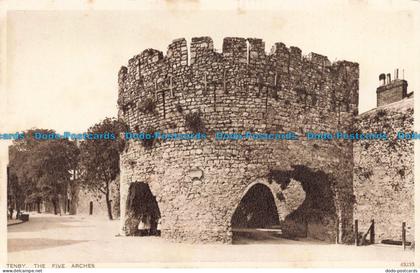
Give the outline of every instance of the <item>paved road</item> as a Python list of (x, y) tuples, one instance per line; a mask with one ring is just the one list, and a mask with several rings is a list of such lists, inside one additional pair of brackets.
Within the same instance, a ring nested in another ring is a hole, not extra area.
[(180, 265), (184, 264), (205, 265), (219, 265), (223, 262), (233, 265), (254, 265), (261, 264), (269, 266), (278, 265), (299, 265), (314, 266), (325, 265), (336, 266), (343, 265), (343, 262), (384, 267), (394, 267), (399, 266), (401, 262), (410, 262), (414, 260), (414, 251), (402, 251), (401, 247), (379, 245), (362, 247), (291, 241), (282, 239), (266, 240), (258, 243), (245, 239), (239, 240), (240, 244), (232, 245), (211, 244), (199, 245), (172, 243), (158, 237), (117, 237), (119, 222), (85, 216), (57, 216), (45, 214), (37, 215), (31, 215), (29, 222), (22, 224), (8, 227), (8, 262), (13, 263), (94, 263), (98, 264), (121, 263), (146, 263), (151, 262), (162, 265)]

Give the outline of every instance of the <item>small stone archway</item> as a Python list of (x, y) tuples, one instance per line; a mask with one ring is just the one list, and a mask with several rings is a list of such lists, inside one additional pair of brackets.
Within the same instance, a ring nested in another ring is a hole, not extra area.
[(136, 182), (130, 184), (127, 197), (125, 215), (126, 213), (125, 228), (125, 233), (129, 236), (137, 236), (160, 235), (160, 231), (158, 225), (159, 220), (161, 216), (160, 210), (156, 198), (152, 193), (148, 184), (143, 182)]
[(260, 182), (256, 182), (249, 185), (244, 192), (231, 218), (231, 227), (233, 232), (240, 229), (255, 228), (271, 228), (280, 224), (279, 215), (274, 193), (270, 186)]

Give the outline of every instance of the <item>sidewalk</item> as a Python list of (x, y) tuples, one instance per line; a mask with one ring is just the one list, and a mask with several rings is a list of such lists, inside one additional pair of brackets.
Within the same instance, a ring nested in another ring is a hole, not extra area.
[(119, 221), (110, 221), (104, 217), (92, 217), (83, 215), (71, 216), (57, 216), (49, 214), (31, 215), (31, 219), (27, 224), (13, 226), (8, 229), (8, 263), (93, 263), (97, 264), (120, 263), (141, 263), (145, 265), (152, 263), (166, 265), (217, 265), (221, 263), (248, 265), (284, 265), (319, 266), (327, 264), (331, 266), (339, 266), (350, 263), (355, 266), (400, 267), (402, 262), (414, 262), (414, 251), (407, 250), (403, 252), (402, 247), (378, 245), (359, 247), (348, 245), (327, 244), (320, 242), (296, 241), (283, 239), (267, 240), (257, 242), (244, 238), (234, 245), (174, 243), (159, 237), (132, 237), (116, 236), (119, 231)]
[(12, 220), (8, 219), (7, 222), (7, 226), (10, 226), (19, 224), (23, 223), (23, 221), (18, 219), (14, 219)]

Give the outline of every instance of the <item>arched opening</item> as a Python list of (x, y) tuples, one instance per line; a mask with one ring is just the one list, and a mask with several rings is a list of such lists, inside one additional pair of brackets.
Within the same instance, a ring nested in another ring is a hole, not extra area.
[[(337, 217), (335, 203), (334, 199), (335, 197), (332, 184), (332, 177), (321, 171), (316, 171), (301, 165), (295, 165), (291, 171), (272, 171), (269, 175), (269, 180), (280, 184), (282, 190), (286, 192), (292, 180), (298, 181), (301, 185), (305, 195), (303, 202), (293, 211), (285, 217), (281, 224), (282, 237), (292, 239), (304, 238), (317, 240), (334, 243), (337, 235)], [(285, 203), (290, 202), (290, 198), (294, 198), (294, 195), (286, 196), (282, 195)]]
[(271, 229), (279, 226), (279, 217), (273, 194), (269, 188), (263, 184), (259, 183), (252, 186), (246, 193), (241, 200), (234, 213), (231, 220), (231, 224), (233, 235), (233, 240), (241, 240), (238, 238), (246, 237), (250, 238), (261, 237), (261, 229)]
[(150, 190), (149, 185), (143, 182), (137, 182), (131, 184), (129, 188), (126, 205), (126, 219), (125, 223), (126, 235), (135, 236), (160, 236), (159, 224), (159, 220), (161, 216), (157, 201), (155, 197)]

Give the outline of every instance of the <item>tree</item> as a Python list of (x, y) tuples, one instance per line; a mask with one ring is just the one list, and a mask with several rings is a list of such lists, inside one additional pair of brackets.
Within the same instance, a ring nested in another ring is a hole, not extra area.
[[(88, 129), (88, 133), (98, 137), (96, 139), (87, 139), (81, 143), (80, 148), (81, 152), (80, 165), (82, 184), (87, 189), (96, 193), (105, 195), (105, 197), (109, 219), (113, 220), (111, 201), (110, 199), (111, 185), (116, 179), (120, 171), (119, 165), (120, 161), (120, 154), (123, 150), (125, 146), (125, 140), (119, 137), (119, 135), (127, 130), (127, 126), (122, 122), (116, 119), (106, 118), (106, 119)], [(114, 136), (114, 138), (105, 139), (98, 136), (105, 135), (106, 134)]]
[(36, 146), (32, 154), (33, 156), (31, 163), (30, 169), (32, 176), (37, 178), (37, 187), (43, 199), (46, 200), (51, 201), (54, 207), (54, 212), (56, 215), (59, 211), (59, 200), (61, 195), (66, 196), (71, 175), (70, 171), (77, 167), (78, 161), (79, 151), (76, 143), (67, 139), (58, 139), (56, 140), (51, 140), (41, 141), (39, 145)]
[(16, 220), (20, 216), (20, 211), (23, 205), (25, 197), (24, 196), (24, 186), (18, 178), (16, 169), (14, 168), (14, 164), (16, 161), (17, 154), (15, 149), (10, 148), (9, 151), (9, 159), (10, 157), (7, 176), (8, 181), (7, 182), (7, 193), (8, 211), (10, 219), (13, 219), (13, 215), (15, 208), (17, 212), (16, 215)]
[(79, 151), (75, 142), (65, 139), (38, 140), (34, 138), (34, 132), (51, 133), (56, 133), (52, 130), (40, 129), (32, 129), (25, 132), (25, 138), (22, 140), (16, 140), (9, 149), (10, 182), (12, 189), (11, 194), (14, 198), (18, 214), (23, 203), (36, 204), (38, 212), (40, 212), (40, 204), (43, 200), (52, 202), (54, 209), (54, 213), (58, 214), (58, 203), (60, 195), (65, 195), (67, 192), (67, 187), (71, 175), (69, 171), (77, 166)]
[(21, 210), (28, 196), (34, 192), (34, 186), (30, 177), (28, 167), (30, 161), (31, 149), (34, 146), (25, 140), (15, 140), (12, 146), (9, 146), (9, 161), (8, 168), (9, 166), (8, 179), (8, 205), (10, 214), (13, 214), (13, 209), (16, 209), (16, 219), (18, 219)]

